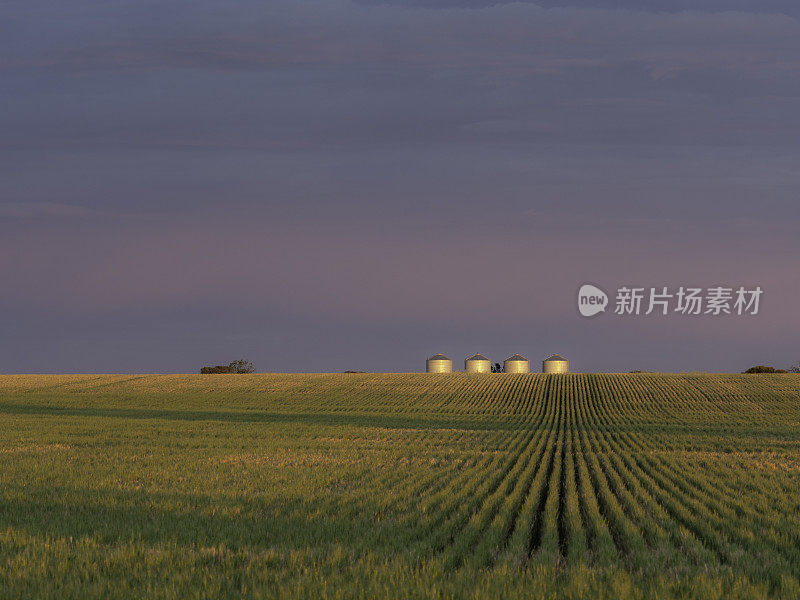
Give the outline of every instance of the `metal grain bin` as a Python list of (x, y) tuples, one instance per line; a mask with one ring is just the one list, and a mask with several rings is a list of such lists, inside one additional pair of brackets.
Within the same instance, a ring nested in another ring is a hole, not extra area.
[(543, 365), (542, 367), (543, 373), (569, 373), (569, 361), (560, 355), (554, 354), (543, 361)]
[(426, 373), (452, 373), (453, 369), (452, 364), (452, 360), (440, 353), (432, 356), (426, 360)]
[(491, 373), (491, 363), (489, 359), (479, 353), (465, 359), (465, 373)]
[(530, 361), (526, 358), (518, 354), (515, 354), (504, 361), (504, 373), (530, 373)]

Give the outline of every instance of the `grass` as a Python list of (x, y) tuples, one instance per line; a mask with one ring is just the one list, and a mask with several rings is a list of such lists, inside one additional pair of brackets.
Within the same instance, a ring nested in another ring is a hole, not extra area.
[(0, 376), (0, 598), (187, 597), (362, 598), (800, 598), (800, 377), (795, 375), (512, 375), (338, 374), (332, 375), (140, 376)]

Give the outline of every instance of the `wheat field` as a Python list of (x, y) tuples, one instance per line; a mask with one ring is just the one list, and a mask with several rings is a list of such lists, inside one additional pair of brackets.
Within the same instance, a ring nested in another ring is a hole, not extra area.
[(0, 586), (1, 598), (240, 598), (799, 598), (800, 590), (800, 375), (607, 374), (531, 375), (321, 374), (317, 375), (162, 375), (0, 376)]

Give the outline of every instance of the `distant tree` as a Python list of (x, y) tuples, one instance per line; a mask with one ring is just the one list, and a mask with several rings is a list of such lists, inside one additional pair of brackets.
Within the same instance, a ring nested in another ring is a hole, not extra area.
[(228, 374), (235, 373), (230, 365), (218, 365), (211, 367), (202, 367), (200, 371), (201, 374)]
[(503, 372), (503, 368), (500, 363), (495, 363), (495, 365), (491, 368), (491, 372), (494, 373), (501, 373)]
[(252, 363), (243, 359), (232, 361), (229, 365), (232, 373), (244, 374), (253, 373), (255, 372), (255, 368)]
[(231, 374), (252, 373), (256, 371), (253, 364), (243, 359), (231, 362), (229, 365), (219, 365), (211, 367), (202, 367), (200, 371), (201, 374)]
[(800, 373), (800, 365), (799, 365), (791, 368), (790, 368), (788, 372), (791, 373), (797, 374)]
[(761, 365), (757, 365), (759, 366), (752, 367), (743, 372), (749, 374), (758, 373), (785, 373), (788, 371), (781, 369), (776, 369), (773, 367)]

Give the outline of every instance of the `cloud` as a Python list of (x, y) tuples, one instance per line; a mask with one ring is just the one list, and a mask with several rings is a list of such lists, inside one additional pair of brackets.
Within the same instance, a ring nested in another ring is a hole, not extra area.
[(51, 202), (24, 202), (10, 203), (0, 203), (0, 219), (68, 219), (94, 217), (104, 215), (101, 211), (86, 207), (74, 205)]
[[(97, 227), (80, 225), (54, 232), (50, 227), (3, 236), (0, 255), (13, 258), (0, 267), (0, 273), (8, 285), (4, 302), (88, 314), (214, 304), (229, 310), (265, 311), (300, 318), (312, 317), (335, 322), (358, 320), (380, 323), (409, 323), (491, 321), (508, 325), (536, 320), (557, 320), (573, 316), (572, 298), (577, 285), (585, 280), (605, 285), (705, 285), (751, 283), (786, 288), (785, 273), (794, 260), (786, 250), (794, 244), (793, 227), (768, 228), (752, 222), (719, 221), (713, 236), (701, 225), (692, 227), (682, 223), (620, 219), (592, 220), (538, 215), (525, 222), (507, 216), (451, 228), (443, 217), (426, 223), (396, 222), (390, 230), (371, 219), (320, 222), (282, 221), (261, 217), (218, 215), (166, 220), (158, 224), (125, 222)], [(742, 248), (739, 241), (743, 234), (757, 235), (761, 245)], [(797, 284), (791, 282), (780, 297), (793, 299)], [(789, 302), (780, 308), (788, 315), (794, 306)]]
[[(152, 7), (156, 16), (131, 4), (85, 3), (47, 9), (51, 19), (41, 22), (41, 11), (17, 9), (2, 44), (5, 86), (15, 91), (3, 98), (1, 149), (38, 148), (45, 150), (80, 147), (103, 153), (114, 147), (190, 147), (185, 140), (204, 140), (195, 147), (285, 151), (412, 143), (482, 144), (631, 143), (793, 146), (796, 142), (800, 28), (797, 20), (780, 14), (708, 13), (654, 13), (586, 7), (548, 10), (533, 4), (501, 4), (478, 11), (409, 10), (396, 6), (367, 7), (327, 0), (313, 3), (248, 3), (222, 16), (202, 2), (188, 16), (180, 10)], [(40, 36), (35, 30), (59, 23)]]
[(517, 2), (534, 4), (546, 8), (591, 8), (617, 10), (628, 10), (638, 12), (673, 13), (685, 11), (715, 13), (723, 12), (797, 14), (798, 10), (797, 4), (789, 0), (650, 0), (646, 2), (639, 0), (353, 0), (359, 5), (393, 5), (412, 8), (463, 9), (480, 9)]
[[(729, 2), (685, 3), (692, 12), (677, 11), (675, 2), (649, 3), (608, 1), (516, 3), (445, 0), (364, 0), (363, 4), (380, 4), (372, 8), (331, 0), (300, 4), (278, 0), (269, 4), (241, 3), (235, 12), (218, 14), (208, 4), (169, 10), (153, 6), (146, 12), (126, 2), (115, 6), (83, 1), (77, 9), (48, 7), (51, 19), (59, 25), (43, 39), (33, 37), (34, 28), (49, 25), (36, 20), (40, 13), (18, 9), (9, 20), (8, 37), (0, 45), (4, 50), (3, 69), (64, 68), (76, 71), (146, 69), (268, 70), (338, 65), (363, 68), (369, 65), (427, 65), (445, 68), (496, 68), (528, 72), (561, 70), (584, 66), (685, 60), (710, 66), (751, 64), (766, 68), (765, 61), (782, 54), (788, 63), (796, 65), (798, 23), (784, 14), (796, 4), (784, 2)], [(402, 10), (406, 6), (483, 6), (481, 11)], [(742, 12), (716, 12), (724, 7)]]

